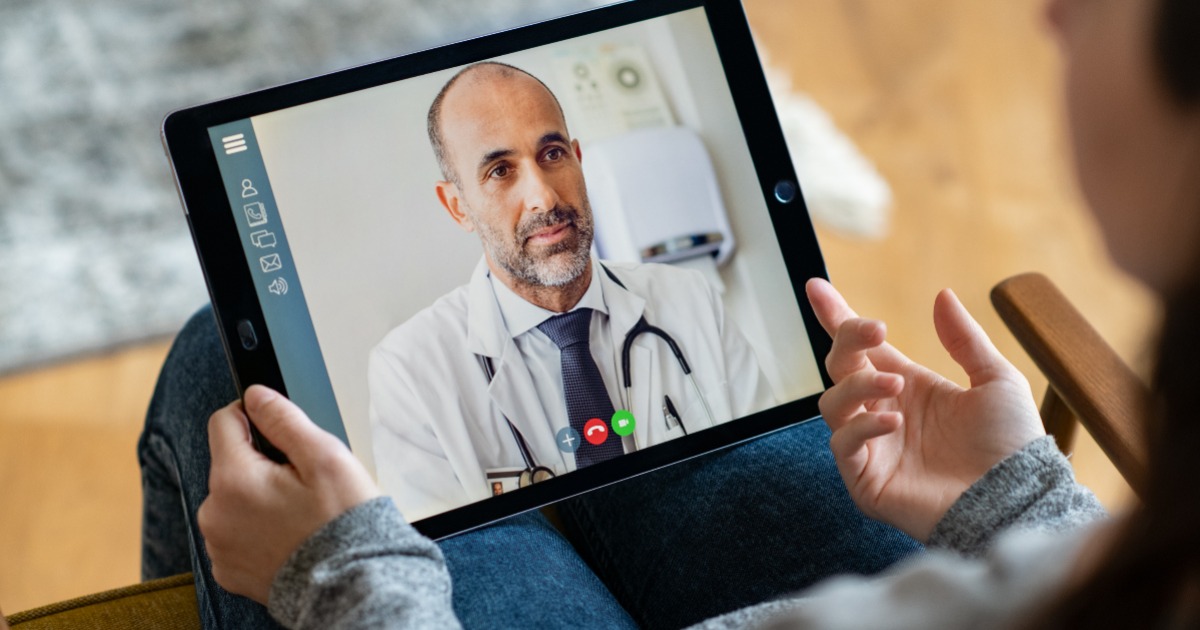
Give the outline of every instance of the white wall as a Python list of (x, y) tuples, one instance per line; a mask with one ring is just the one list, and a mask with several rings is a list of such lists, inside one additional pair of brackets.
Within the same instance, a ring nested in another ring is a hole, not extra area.
[[(465, 283), (482, 253), (476, 236), (460, 231), (437, 202), (433, 188), (440, 175), (426, 136), (425, 117), (430, 102), (455, 68), (393, 84), (255, 118), (253, 122), (263, 157), (353, 450), (373, 470), (368, 426), (366, 372), (368, 352), (388, 331), (453, 288)], [(727, 309), (754, 347), (778, 396), (790, 400), (819, 391), (821, 384), (793, 292), (702, 10), (696, 10), (654, 22), (634, 25), (500, 58), (539, 77), (557, 92), (552, 58), (566, 47), (592, 44), (639, 42), (647, 52), (678, 121), (700, 133), (712, 157), (739, 247), (722, 273)]]

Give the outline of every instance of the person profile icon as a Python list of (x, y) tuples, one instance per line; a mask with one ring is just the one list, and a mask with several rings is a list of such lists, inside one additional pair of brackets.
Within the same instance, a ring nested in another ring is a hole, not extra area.
[(242, 191), (241, 198), (249, 198), (257, 196), (258, 192), (250, 179), (244, 179), (241, 181)]

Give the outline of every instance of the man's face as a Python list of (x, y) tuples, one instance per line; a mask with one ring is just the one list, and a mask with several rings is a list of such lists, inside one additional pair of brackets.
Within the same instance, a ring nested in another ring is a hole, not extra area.
[(437, 194), (458, 223), (469, 231), (478, 231), (491, 267), (503, 270), (515, 281), (529, 285), (554, 287), (570, 283), (587, 269), (594, 224), (582, 174), (578, 144), (570, 140), (563, 117), (550, 93), (537, 81), (519, 72), (505, 76), (495, 69), (484, 67), (460, 78), (444, 97), (441, 121), (443, 145), (457, 182), (440, 182)]

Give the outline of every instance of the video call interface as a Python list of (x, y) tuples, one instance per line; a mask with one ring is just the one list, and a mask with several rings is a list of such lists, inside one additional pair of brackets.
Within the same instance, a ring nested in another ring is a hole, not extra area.
[(416, 521), (639, 451), (820, 392), (823, 386), (783, 258), (781, 239), (774, 231), (704, 11), (694, 9), (213, 127), (209, 132), (288, 393), (320, 425), (346, 441), (410, 521)]

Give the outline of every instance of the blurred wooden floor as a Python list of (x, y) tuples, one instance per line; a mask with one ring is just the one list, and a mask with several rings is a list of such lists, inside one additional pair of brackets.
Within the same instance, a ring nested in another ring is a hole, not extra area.
[[(1002, 349), (1030, 378), (1039, 397), (1045, 382), (995, 317), (986, 296), (996, 282), (1018, 272), (1038, 269), (1051, 277), (1129, 361), (1144, 373), (1147, 361), (1141, 350), (1155, 313), (1149, 297), (1111, 269), (1074, 189), (1061, 119), (1056, 53), (1041, 23), (1041, 0), (962, 2), (953, 0), (746, 0), (752, 24), (774, 63), (789, 72), (797, 88), (809, 93), (857, 143), (893, 186), (896, 207), (889, 237), (879, 241), (858, 241), (817, 226), (832, 278), (862, 314), (888, 320), (891, 340), (915, 358), (962, 382), (960, 374), (938, 345), (931, 323), (932, 298), (941, 287), (953, 287)], [(7, 613), (137, 581), (139, 565), (140, 483), (134, 451), (142, 417), (167, 346), (157, 343), (0, 380), (0, 607)], [(1130, 492), (1085, 435), (1073, 461), (1079, 475), (1112, 508), (1127, 503)]]

